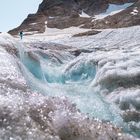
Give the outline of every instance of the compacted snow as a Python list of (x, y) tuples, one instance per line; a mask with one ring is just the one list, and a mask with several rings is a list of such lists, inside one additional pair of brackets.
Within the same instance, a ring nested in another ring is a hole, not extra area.
[(81, 14), (78, 15), (81, 17), (88, 18), (92, 17), (87, 14), (82, 10)]
[[(62, 39), (67, 37), (68, 38), (75, 34), (82, 32), (85, 32), (91, 30), (89, 29), (82, 29), (78, 27), (72, 27), (61, 30), (62, 29), (52, 28), (48, 28), (47, 25), (47, 21), (46, 24), (46, 29), (44, 33), (42, 34), (37, 34), (26, 36), (25, 35), (24, 42), (28, 42), (31, 41), (29, 42), (33, 41), (31, 42), (38, 41), (50, 41), (59, 40), (57, 39), (61, 40), (62, 40)], [(31, 32), (30, 32), (31, 34), (33, 33)], [(27, 33), (29, 33), (28, 31)], [(26, 35), (26, 32), (25, 33)]]
[[(34, 139), (34, 136), (41, 137), (40, 139), (44, 139), (47, 137), (54, 139), (64, 139), (68, 140), (67, 135), (70, 135), (70, 140), (80, 139), (91, 140), (96, 137), (96, 132), (101, 128), (101, 133), (97, 135), (97, 139), (103, 138), (106, 139), (114, 139), (115, 135), (120, 136), (124, 136), (120, 133), (116, 132), (116, 128), (110, 131), (110, 125), (104, 126), (104, 123), (98, 124), (95, 129), (96, 122), (79, 113), (78, 108), (83, 113), (87, 114), (90, 118), (94, 117), (105, 122), (111, 122), (118, 127), (122, 127), (124, 131), (139, 137), (140, 131), (140, 102), (140, 52), (140, 26), (117, 29), (107, 29), (96, 35), (92, 36), (72, 37), (73, 33), (82, 32), (87, 31), (87, 30), (76, 28), (71, 28), (63, 30), (57, 30), (56, 28), (54, 33), (48, 33), (26, 36), (24, 37), (23, 41), (14, 40), (11, 36), (3, 34), (0, 37), (0, 55), (3, 60), (0, 65), (1, 73), (1, 85), (1, 110), (3, 110), (4, 106), (15, 106), (15, 109), (11, 108), (7, 108), (17, 116), (21, 113), (26, 116), (19, 120), (16, 125), (13, 119), (11, 124), (8, 119), (9, 126), (14, 128), (14, 138), (21, 133), (23, 134), (24, 129), (20, 126), (20, 131), (16, 136), (16, 130), (22, 122), (27, 124), (28, 120), (31, 120), (31, 127), (25, 126), (25, 130), (26, 138), (30, 139), (27, 129), (31, 132), (31, 139)], [(7, 132), (10, 137), (12, 131), (4, 127), (5, 131), (1, 131), (3, 137)], [(34, 91), (30, 91), (26, 84), (25, 79), (26, 79), (28, 85)], [(7, 100), (7, 104), (2, 104)], [(21, 110), (17, 107), (21, 105)], [(5, 91), (7, 96), (5, 97), (4, 93)], [(41, 95), (35, 92), (43, 93)], [(19, 57), (14, 56), (16, 53)], [(14, 98), (14, 102), (10, 99)], [(44, 127), (41, 129), (37, 128), (39, 127)], [(109, 128), (105, 131), (105, 127)], [(52, 30), (48, 28), (47, 31)]]

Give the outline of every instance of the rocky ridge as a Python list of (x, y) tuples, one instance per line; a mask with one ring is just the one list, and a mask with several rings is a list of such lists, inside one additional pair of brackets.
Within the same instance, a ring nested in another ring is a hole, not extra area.
[[(39, 6), (38, 11), (34, 14), (29, 14), (28, 16), (23, 22), (20, 26), (8, 32), (11, 34), (17, 34), (21, 29), (25, 32), (41, 33), (45, 32), (45, 30), (46, 26), (50, 28), (57, 28), (61, 29), (66, 28), (73, 26), (79, 26), (81, 25), (86, 28), (101, 28), (118, 27), (122, 27), (135, 25), (139, 25), (139, 13), (138, 11), (136, 15), (130, 13), (134, 11), (132, 10), (139, 11), (139, 5), (140, 1), (138, 0), (86, 0), (43, 0), (43, 1)], [(105, 13), (109, 6), (109, 4), (123, 4), (129, 2), (135, 2), (133, 3), (135, 4), (119, 13), (101, 20), (93, 20), (95, 14)], [(79, 15), (83, 12), (84, 12), (90, 16), (91, 17), (83, 17)]]

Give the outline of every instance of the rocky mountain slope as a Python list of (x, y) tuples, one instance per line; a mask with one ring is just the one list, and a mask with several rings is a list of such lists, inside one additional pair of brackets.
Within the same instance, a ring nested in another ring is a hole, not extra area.
[(139, 14), (140, 6), (140, 1), (135, 2), (132, 6), (131, 6), (124, 10), (116, 14), (111, 16), (107, 16), (106, 18), (99, 20), (95, 20), (94, 22), (90, 22), (90, 23), (84, 25), (84, 27), (89, 28), (114, 28), (127, 27), (131, 26), (138, 25), (140, 24), (140, 12)]
[[(8, 32), (11, 34), (17, 34), (21, 29), (25, 32), (33, 32), (38, 33), (36, 32), (43, 33), (45, 30), (46, 26), (52, 28), (57, 28), (61, 29), (66, 28), (73, 26), (78, 26), (82, 25), (83, 27), (90, 28), (99, 28), (118, 27), (122, 27), (135, 25), (139, 25), (140, 21), (139, 14), (140, 4), (140, 0), (43, 0), (43, 1), (39, 6), (38, 11), (34, 14), (29, 14), (28, 16), (23, 22), (20, 26)], [(133, 2), (134, 4), (121, 12), (112, 16), (109, 16), (104, 19), (98, 19), (94, 20), (94, 16), (106, 12), (110, 5), (110, 4), (121, 5), (129, 2)], [(83, 16), (82, 14), (83, 12), (89, 16)]]

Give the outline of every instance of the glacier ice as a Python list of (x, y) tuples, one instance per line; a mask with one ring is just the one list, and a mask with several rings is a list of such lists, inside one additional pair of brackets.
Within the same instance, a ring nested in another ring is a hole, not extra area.
[[(60, 45), (55, 47), (49, 47), (43, 43), (44, 41), (40, 38), (40, 44), (43, 44), (43, 50), (48, 51), (54, 51), (55, 57), (53, 55), (46, 61), (49, 64), (50, 59), (54, 59), (57, 55), (58, 58), (61, 52), (62, 56), (64, 56), (63, 52), (73, 55), (69, 60), (65, 59), (65, 62), (59, 63), (64, 59), (62, 58), (58, 59), (61, 60), (54, 63), (51, 62), (50, 66), (45, 65), (46, 69), (51, 70), (50, 77), (54, 79), (51, 81), (51, 85), (48, 80), (45, 89), (43, 84), (39, 85), (40, 89), (43, 93), (47, 91), (50, 96), (49, 91), (53, 91), (53, 95), (61, 95), (66, 96), (76, 103), (78, 107), (81, 110), (86, 113), (90, 113), (94, 116), (107, 121), (109, 120), (116, 122), (120, 125), (122, 121), (121, 118), (124, 119), (124, 126), (125, 130), (130, 131), (136, 131), (137, 135), (139, 135), (139, 126), (132, 122), (126, 123), (125, 122), (130, 114), (126, 111), (128, 110), (134, 114), (139, 110), (139, 92), (135, 93), (135, 91), (139, 89), (140, 81), (139, 74), (140, 76), (139, 66), (140, 68), (140, 63), (139, 59), (140, 53), (139, 42), (140, 38), (139, 26), (126, 28), (118, 29), (107, 29), (102, 31), (101, 33), (94, 36), (80, 37), (69, 37), (57, 38), (50, 42), (58, 43), (63, 45), (73, 46), (68, 49), (61, 49)], [(101, 108), (99, 107), (102, 111), (105, 111), (103, 114), (108, 114), (106, 111), (111, 111), (111, 115), (115, 116), (113, 117), (108, 117), (108, 115), (104, 115), (100, 118), (101, 114), (97, 111), (98, 105), (100, 106), (101, 104), (105, 107)], [(82, 51), (76, 57), (72, 52), (81, 50), (88, 50), (86, 51)], [(31, 43), (36, 49), (36, 44), (37, 40)], [(31, 44), (25, 39), (27, 44)], [(96, 100), (99, 104), (96, 106)], [(115, 117), (117, 119), (114, 121), (113, 118)], [(125, 110), (128, 115), (125, 115)], [(125, 124), (128, 124), (127, 129)], [(93, 114), (90, 112), (94, 112)], [(85, 103), (88, 102), (88, 104)]]
[[(139, 86), (139, 49), (138, 45), (139, 39), (139, 26), (135, 26), (137, 27), (125, 28), (116, 30), (110, 29), (105, 30), (96, 36), (71, 38), (57, 39), (53, 41), (57, 43), (61, 43), (64, 45), (74, 46), (73, 47), (63, 51), (62, 49), (54, 48), (48, 48), (44, 46), (45, 50), (50, 52), (53, 51), (53, 55), (50, 56), (46, 52), (45, 52), (44, 56), (49, 56), (45, 61), (42, 58), (37, 60), (41, 62), (44, 61), (43, 65), (45, 69), (43, 73), (47, 75), (45, 78), (47, 80), (42, 84), (38, 84), (38, 79), (33, 80), (34, 78), (32, 75), (29, 83), (32, 84), (33, 88), (40, 91), (45, 94), (50, 95), (50, 91), (52, 93), (51, 96), (66, 96), (76, 103), (78, 108), (84, 112), (104, 120), (108, 121), (108, 120), (118, 124), (122, 124), (121, 114), (123, 114), (122, 110), (127, 104), (131, 104), (130, 100), (122, 101), (117, 105), (115, 101), (109, 100), (109, 96), (112, 95), (116, 98), (115, 90), (121, 90), (128, 89), (135, 86)], [(89, 50), (91, 53), (82, 52), (78, 57), (72, 55), (70, 60), (65, 59), (65, 62), (62, 61), (65, 56), (63, 52), (72, 54), (71, 51), (81, 49)], [(51, 62), (49, 61), (59, 57), (59, 61)], [(125, 123), (121, 126), (128, 130), (130, 128), (126, 128)], [(60, 53), (63, 57), (60, 58)], [(100, 114), (103, 112), (104, 116)], [(28, 73), (26, 70), (25, 75)], [(135, 103), (139, 106), (139, 104)], [(31, 82), (34, 81), (34, 83)], [(88, 102), (88, 104), (85, 103)]]
[[(3, 129), (0, 130), (1, 138), (6, 139), (10, 137), (14, 139), (26, 138), (27, 139), (51, 139), (55, 140), (64, 139), (71, 140), (78, 139), (82, 140), (87, 139), (91, 140), (96, 137), (98, 139), (110, 139), (116, 137), (125, 139), (129, 139), (127, 136), (125, 137), (118, 128), (114, 128), (108, 121), (126, 129), (135, 135), (139, 133), (139, 75), (139, 30), (138, 32), (139, 27), (130, 27), (132, 28), (114, 30), (112, 29), (106, 30), (96, 36), (75, 38), (65, 38), (61, 40), (57, 39), (53, 42), (73, 46), (66, 49), (59, 49), (60, 44), (58, 46), (47, 48), (43, 42), (39, 42), (38, 44), (43, 44), (43, 49), (38, 47), (36, 40), (35, 42), (31, 42), (32, 47), (30, 47), (30, 42), (18, 42), (8, 35), (1, 35), (0, 40), (2, 40), (0, 44), (0, 54), (4, 61), (1, 61), (1, 78), (0, 85), (1, 91), (0, 106), (2, 114), (0, 118), (6, 118), (2, 120), (3, 125)], [(70, 52), (83, 48), (90, 51), (90, 53), (83, 52), (76, 57)], [(89, 116), (96, 117), (105, 121), (105, 123), (92, 120)], [(17, 54), (17, 49), (19, 49), (20, 57), (21, 61), (14, 55), (14, 57), (10, 54)], [(30, 91), (25, 80), (20, 72), (21, 70), (29, 86), (36, 91)], [(75, 105), (84, 113), (87, 113), (87, 117), (79, 112)], [(42, 95), (35, 93), (38, 91), (45, 95)], [(123, 37), (121, 33), (128, 35)], [(129, 41), (131, 37), (132, 42)], [(37, 47), (33, 48), (35, 44)]]
[[(57, 62), (59, 63), (53, 63), (49, 64), (52, 59), (57, 56), (52, 55), (50, 59), (49, 60), (49, 56), (47, 59), (47, 52), (46, 55), (47, 61), (43, 59), (42, 59), (40, 55), (36, 54), (37, 50), (35, 51), (32, 50), (32, 52), (27, 52), (28, 58), (27, 56), (25, 57), (23, 62), (25, 66), (21, 64), (21, 68), (29, 84), (32, 88), (34, 90), (38, 90), (44, 94), (44, 95), (57, 96), (65, 96), (69, 98), (73, 103), (76, 103), (77, 107), (81, 110), (86, 113), (88, 113), (92, 116), (108, 121), (112, 121), (117, 124), (122, 122), (121, 118), (117, 112), (113, 111), (115, 107), (109, 105), (109, 103), (104, 100), (98, 93), (94, 93), (89, 87), (89, 85), (92, 80), (95, 76), (96, 72), (96, 68), (95, 64), (89, 61), (86, 62), (85, 59), (73, 60), (75, 61), (71, 62), (67, 67), (67, 61), (63, 63)], [(61, 50), (61, 52), (57, 51), (55, 55), (61, 55), (58, 53), (62, 53), (63, 54)], [(42, 62), (43, 61), (44, 65), (42, 68)], [(88, 102), (88, 104), (85, 103)], [(31, 65), (30, 63), (31, 60)], [(27, 62), (28, 64), (25, 63)], [(28, 72), (30, 71), (31, 73)]]
[(75, 105), (70, 103), (68, 99), (64, 97), (48, 97), (31, 91), (26, 84), (26, 82), (21, 73), (17, 64), (21, 62), (16, 63), (17, 59), (11, 55), (0, 45), (0, 57), (4, 59), (2, 60), (0, 68), (4, 71), (0, 71), (0, 76), (1, 74), (0, 81), (0, 139), (5, 140), (19, 140), (23, 139), (28, 140), (64, 140), (69, 138), (74, 140), (81, 139), (87, 139), (91, 140), (95, 137), (98, 139), (104, 138), (108, 140), (108, 139), (116, 137), (119, 139), (133, 139), (133, 137), (122, 134), (121, 130), (115, 127), (110, 124), (106, 124), (93, 119), (89, 119), (86, 115), (82, 114), (77, 110)]

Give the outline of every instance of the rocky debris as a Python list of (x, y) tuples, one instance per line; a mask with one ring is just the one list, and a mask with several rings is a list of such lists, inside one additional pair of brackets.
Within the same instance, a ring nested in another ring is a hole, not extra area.
[(90, 18), (84, 18), (77, 16), (79, 17), (70, 17), (66, 16), (68, 17), (57, 17), (53, 19), (49, 19), (47, 23), (47, 27), (52, 28), (57, 28), (62, 29), (67, 28), (73, 26), (79, 26), (85, 24), (89, 22), (91, 22), (92, 19)]
[[(93, 21), (92, 18), (95, 14), (99, 14), (105, 12), (108, 8), (109, 4), (123, 4), (129, 2), (135, 2), (138, 0), (85, 0), (43, 0), (43, 1), (39, 6), (37, 13), (33, 14), (30, 14), (23, 22), (20, 26), (14, 29), (9, 31), (9, 33), (13, 35), (18, 34), (18, 32), (22, 30), (25, 32), (41, 33), (45, 32), (45, 30), (46, 26), (50, 28), (57, 28), (62, 29), (67, 28), (73, 26), (79, 26), (84, 24), (84, 26), (82, 27), (89, 28), (102, 28), (119, 27), (130, 26), (139, 24), (139, 14), (135, 17), (131, 14), (129, 13), (132, 12), (134, 7), (138, 6), (139, 8), (139, 3), (137, 3), (129, 9), (114, 16), (108, 17), (106, 19), (97, 21)], [(82, 17), (79, 15), (83, 12), (84, 12), (90, 16), (92, 17)]]
[(124, 112), (123, 115), (123, 119), (127, 122), (133, 121), (138, 122), (140, 121), (140, 112), (138, 111), (132, 111), (128, 110)]
[(73, 35), (73, 37), (77, 37), (86, 36), (95, 35), (99, 33), (101, 33), (101, 31), (94, 30), (90, 30), (92, 31), (89, 31), (77, 34)]
[(92, 51), (84, 49), (72, 49), (74, 50), (70, 50), (70, 53), (75, 56), (77, 57), (78, 56), (82, 53), (91, 53)]
[(61, 51), (61, 50), (65, 51), (73, 48), (70, 46), (59, 44), (54, 43), (42, 42), (29, 42), (27, 43), (26, 44), (26, 45), (31, 47), (34, 48), (44, 50), (49, 50), (49, 49), (53, 50), (57, 50)]

